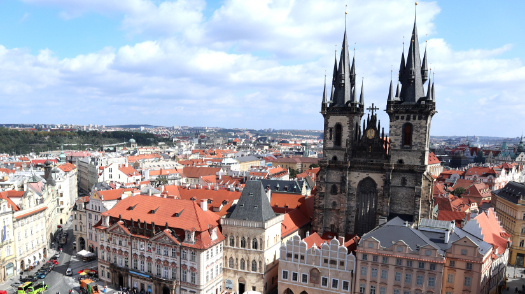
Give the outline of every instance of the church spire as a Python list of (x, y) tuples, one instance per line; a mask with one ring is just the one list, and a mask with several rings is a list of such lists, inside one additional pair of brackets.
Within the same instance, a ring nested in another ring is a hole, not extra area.
[(426, 100), (432, 100), (432, 95), (431, 80), (429, 79), (428, 87), (427, 92)]
[(422, 82), (423, 84), (427, 81), (429, 77), (428, 74), (427, 57), (427, 51), (425, 47), (425, 49), (424, 56), (422, 64), (421, 72), (422, 78)]
[(404, 41), (403, 43), (403, 50), (400, 64), (399, 75), (399, 80), (401, 83), (403, 76), (403, 74), (405, 70), (405, 65), (404, 48)]
[(327, 97), (326, 80), (326, 73), (325, 75), (324, 88), (323, 92), (322, 103), (323, 105), (321, 106), (325, 107), (327, 103)]
[(415, 103), (422, 97), (424, 97), (423, 81), (419, 47), (417, 28), (416, 21), (414, 25), (407, 57), (404, 69), (400, 75), (400, 79), (402, 86), (400, 96), (402, 102)]
[(360, 98), (360, 103), (363, 108), (364, 106), (364, 80), (363, 78), (362, 84)]
[(388, 101), (392, 101), (394, 100), (393, 93), (393, 84), (391, 79), (390, 87), (389, 88)]
[(399, 97), (400, 93), (399, 84), (398, 82), (397, 85), (395, 97)]
[(344, 35), (337, 73), (334, 85), (335, 88), (334, 93), (334, 106), (344, 107), (347, 102), (351, 101), (352, 97), (352, 86), (350, 77), (351, 71), (349, 59), (348, 44), (346, 29), (345, 30)]

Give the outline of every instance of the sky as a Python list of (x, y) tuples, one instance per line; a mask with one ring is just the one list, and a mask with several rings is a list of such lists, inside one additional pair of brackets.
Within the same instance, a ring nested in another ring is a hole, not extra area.
[[(145, 124), (169, 126), (193, 126), (290, 129), (323, 129), (323, 119), (320, 112), (325, 72), (331, 77), (336, 49), (338, 59), (345, 28), (345, 5), (347, 5), (346, 26), (349, 41), (355, 52), (357, 77), (363, 80), (366, 106), (372, 103), (380, 107), (380, 117), (385, 127), (388, 118), (384, 112), (391, 75), (396, 79), (404, 41), (409, 40), (415, 18), (414, 1), (402, 0), (345, 1), (303, 0), (214, 1), (196, 0), (161, 1), (157, 0), (0, 0), (0, 96), (2, 100), (0, 123), (83, 124), (113, 125), (122, 124)], [(525, 25), (521, 12), (525, 9), (525, 1), (418, 1), (417, 20), (421, 53), (427, 48), (429, 66), (434, 73), (437, 112), (432, 121), (431, 135), (520, 136), (525, 129), (525, 65), (525, 38), (520, 34)]]

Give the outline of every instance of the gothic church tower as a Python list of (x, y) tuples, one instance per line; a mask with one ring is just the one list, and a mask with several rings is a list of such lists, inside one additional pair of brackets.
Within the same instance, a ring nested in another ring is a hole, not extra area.
[[(385, 136), (375, 111), (379, 109), (373, 106), (366, 109), (371, 112), (361, 123), (365, 110), (363, 86), (359, 100), (356, 95), (355, 58), (350, 65), (348, 50), (347, 35), (345, 31), (339, 63), (335, 61), (331, 88), (328, 92), (325, 83), (321, 112), (324, 118), (324, 158), (318, 162), (321, 168), (317, 183), (317, 191), (314, 202), (313, 230), (321, 234), (329, 232), (342, 236), (349, 234), (361, 235), (371, 230), (382, 221), (398, 216), (407, 221), (418, 222), (421, 217), (432, 218), (432, 176), (427, 172), (430, 126), (431, 119), (435, 112), (434, 89), (429, 80), (426, 51), (421, 63), (416, 25), (415, 23), (406, 62), (403, 52), (399, 78), (400, 82), (395, 93), (391, 81), (387, 102), (386, 111), (390, 119), (389, 138)], [(424, 85), (428, 80), (428, 89), (425, 96)]]

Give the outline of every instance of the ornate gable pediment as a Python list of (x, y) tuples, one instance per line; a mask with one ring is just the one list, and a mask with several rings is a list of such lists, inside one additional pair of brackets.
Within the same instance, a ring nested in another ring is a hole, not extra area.
[(172, 239), (173, 237), (168, 236), (168, 235), (165, 231), (158, 233), (157, 235), (152, 238), (151, 237), (151, 241), (163, 243), (170, 245), (178, 245), (177, 242), (176, 242)]

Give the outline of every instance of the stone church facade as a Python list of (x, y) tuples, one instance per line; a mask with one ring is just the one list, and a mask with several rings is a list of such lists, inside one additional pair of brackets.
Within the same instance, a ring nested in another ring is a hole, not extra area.
[[(339, 62), (335, 60), (331, 89), (327, 91), (325, 82), (321, 112), (324, 118), (324, 157), (319, 163), (321, 170), (317, 182), (318, 191), (315, 196), (313, 230), (322, 235), (325, 231), (340, 235), (353, 234), (363, 235), (382, 222), (397, 216), (408, 222), (418, 222), (420, 218), (432, 218), (431, 210), (433, 206), (432, 189), (433, 177), (427, 172), (429, 149), (429, 139), (431, 120), (435, 112), (434, 86), (429, 79), (426, 51), (421, 63), (416, 23), (414, 23), (410, 46), (406, 59), (403, 51), (399, 72), (399, 82), (395, 91), (391, 80), (386, 107), (390, 122), (388, 138), (376, 117), (378, 108), (373, 105), (365, 109), (363, 85), (358, 98), (356, 90), (355, 57), (350, 63), (347, 35), (345, 31)], [(365, 111), (369, 112), (364, 119)]]

